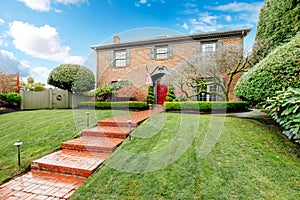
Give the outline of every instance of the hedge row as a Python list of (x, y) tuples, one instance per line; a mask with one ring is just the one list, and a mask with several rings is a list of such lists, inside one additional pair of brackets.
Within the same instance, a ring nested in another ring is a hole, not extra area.
[(164, 105), (164, 109), (167, 111), (191, 111), (210, 112), (220, 112), (224, 111), (229, 112), (239, 112), (248, 110), (249, 104), (246, 102), (200, 102), (196, 101), (198, 102), (165, 102)]
[(0, 93), (0, 100), (11, 104), (16, 103), (16, 104), (20, 104), (21, 102), (21, 95), (17, 93), (13, 92), (9, 93)]
[(81, 102), (77, 105), (80, 107), (93, 107), (96, 109), (128, 109), (143, 110), (148, 109), (148, 106), (146, 102), (128, 101), (124, 101), (126, 102)]
[(300, 53), (300, 33), (293, 38), (290, 42), (277, 48), (273, 51), (264, 59), (252, 68), (240, 78), (235, 88), (235, 96), (239, 97), (244, 100), (250, 102), (254, 105), (261, 102), (265, 102), (269, 96), (269, 98), (276, 95), (276, 91), (280, 91), (289, 87), (300, 88), (300, 71), (299, 67)]

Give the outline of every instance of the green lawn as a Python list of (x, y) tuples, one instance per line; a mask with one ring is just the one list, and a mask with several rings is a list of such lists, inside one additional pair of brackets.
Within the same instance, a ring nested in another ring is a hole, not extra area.
[(285, 144), (286, 140), (275, 127), (246, 119), (214, 117), (210, 127), (211, 115), (183, 115), (167, 113), (162, 113), (154, 116), (138, 127), (133, 134), (133, 141), (126, 140), (110, 159), (103, 165), (86, 181), (84, 185), (75, 192), (71, 199), (184, 199), (300, 199), (300, 163), (296, 156), (290, 153)]
[[(12, 113), (0, 115), (0, 184), (16, 175), (29, 169), (30, 161), (41, 157), (59, 149), (61, 142), (69, 140), (77, 136), (80, 131), (87, 126), (87, 116), (86, 114), (87, 110), (81, 110), (48, 110), (26, 111)], [(90, 126), (95, 125), (98, 119), (105, 119), (114, 116), (128, 113), (125, 111), (114, 111), (108, 110), (100, 111), (88, 110), (90, 113)], [(17, 167), (17, 148), (13, 145), (17, 140), (21, 140), (23, 144), (21, 147), (21, 167)]]

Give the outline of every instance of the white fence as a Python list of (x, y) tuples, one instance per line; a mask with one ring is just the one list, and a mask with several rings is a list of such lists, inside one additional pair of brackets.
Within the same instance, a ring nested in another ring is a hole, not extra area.
[(92, 97), (81, 96), (72, 94), (67, 91), (54, 89), (50, 89), (43, 91), (39, 92), (27, 91), (21, 90), (20, 93), (22, 97), (21, 108), (21, 110), (38, 109), (50, 109), (69, 108), (76, 108), (79, 102), (84, 101), (88, 101), (92, 99)]

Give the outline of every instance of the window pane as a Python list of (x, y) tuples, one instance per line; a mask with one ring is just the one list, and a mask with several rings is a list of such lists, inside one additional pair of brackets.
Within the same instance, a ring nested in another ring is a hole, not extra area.
[(126, 57), (126, 51), (122, 51), (120, 52), (116, 52), (115, 54), (115, 58), (118, 59), (125, 59)]
[(116, 60), (116, 67), (119, 67), (126, 66), (126, 60)]
[(168, 47), (167, 46), (165, 47), (160, 47), (156, 48), (156, 58), (159, 59), (164, 59), (168, 58)]
[(202, 47), (202, 52), (214, 52), (216, 48), (216, 44), (214, 43), (211, 43), (207, 44), (203, 44)]

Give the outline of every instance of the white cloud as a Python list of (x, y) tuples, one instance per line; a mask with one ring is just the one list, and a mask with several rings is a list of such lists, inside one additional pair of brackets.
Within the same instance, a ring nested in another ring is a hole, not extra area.
[(59, 9), (54, 9), (54, 12), (58, 13), (62, 13), (63, 11)]
[(188, 24), (186, 23), (185, 23), (181, 26), (185, 29), (188, 30), (189, 28)]
[(77, 56), (71, 56), (70, 54), (71, 48), (68, 46), (62, 46), (60, 38), (58, 33), (56, 29), (48, 25), (45, 25), (41, 27), (37, 27), (33, 25), (19, 21), (14, 21), (10, 26), (9, 34), (13, 39), (13, 43), (15, 48), (25, 53), (34, 57), (40, 58), (53, 61), (67, 63), (76, 63), (81, 64), (83, 61), (83, 57)]
[(212, 31), (228, 29), (245, 28), (253, 27), (257, 23), (260, 10), (262, 7), (264, 2), (245, 3), (239, 2), (235, 2), (227, 4), (214, 6), (205, 6), (205, 8), (209, 10), (216, 11), (213, 15), (208, 12), (204, 13), (200, 12), (197, 5), (192, 1), (183, 5), (185, 10), (181, 13), (184, 14), (195, 15), (199, 17), (192, 17), (183, 23), (183, 28), (190, 27), (186, 30), (190, 30), (191, 33), (202, 31), (204, 32), (208, 31)]
[(248, 3), (238, 2), (240, 3), (235, 2), (224, 5), (220, 5), (215, 7), (210, 7), (210, 9), (215, 10), (221, 11), (238, 12), (244, 12), (242, 11), (251, 12), (259, 12), (262, 6), (263, 6), (263, 2)]
[(88, 0), (55, 0), (56, 2), (64, 4), (77, 4), (84, 3), (88, 2)]
[(205, 23), (209, 24), (213, 25), (211, 24), (216, 24), (216, 19), (218, 19), (218, 16), (214, 15), (210, 15), (210, 14), (206, 12), (207, 13), (203, 13), (199, 14), (199, 19), (200, 21)]
[(3, 50), (0, 50), (0, 67), (5, 70), (5, 73), (12, 74), (20, 72), (21, 77), (26, 77), (30, 75), (29, 70), (30, 72), (30, 67), (25, 61), (21, 61), (17, 60), (17, 59), (12, 52), (7, 51)]
[(134, 3), (136, 4), (133, 4), (137, 7), (139, 7), (143, 5), (150, 7), (153, 5), (149, 2), (156, 3), (163, 3), (163, 4), (167, 1), (163, 0), (158, 1), (160, 0), (149, 0), (151, 1), (147, 0), (140, 0)]
[(226, 21), (229, 22), (233, 19), (232, 18), (230, 15), (226, 15), (225, 18)]
[(25, 5), (33, 10), (41, 12), (45, 12), (49, 11), (51, 7), (50, 2), (50, 0), (18, 0), (21, 2), (25, 3)]
[(48, 78), (49, 75), (52, 70), (45, 67), (40, 67), (42, 66), (34, 68), (33, 67), (32, 72), (37, 76), (43, 78)]
[(220, 11), (225, 12), (234, 12), (238, 13), (238, 17), (241, 19), (254, 23), (257, 23), (260, 11), (264, 3), (264, 2), (245, 3), (241, 2), (235, 2), (224, 5), (221, 5), (213, 7), (207, 7), (208, 9)]
[(0, 20), (0, 25), (5, 23), (5, 22), (1, 17)]
[[(46, 12), (50, 11), (51, 7), (51, 0), (50, 0), (17, 0), (24, 3), (25, 5), (33, 10), (41, 12)], [(65, 5), (74, 4), (86, 3), (89, 1), (87, 0), (52, 0), (58, 3), (65, 4)], [(55, 9), (54, 11), (56, 12)]]

